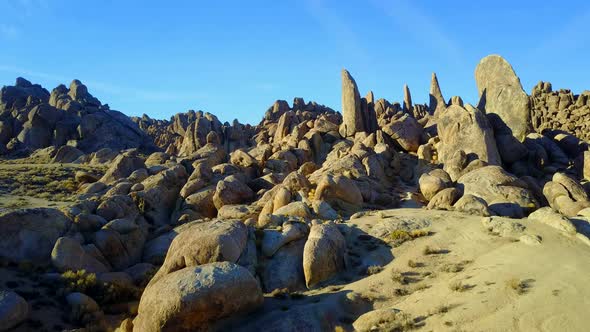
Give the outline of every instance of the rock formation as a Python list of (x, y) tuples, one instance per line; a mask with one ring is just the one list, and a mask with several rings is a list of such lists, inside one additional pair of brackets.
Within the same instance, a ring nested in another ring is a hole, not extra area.
[(441, 91), (440, 87), (436, 73), (432, 73), (432, 75), (429, 96), (429, 112), (436, 118), (438, 118), (446, 108), (446, 103)]
[[(366, 106), (364, 111), (363, 109), (362, 102), (357, 85), (355, 81), (347, 70), (343, 69), (341, 74), (342, 78), (342, 111), (343, 121), (340, 127), (340, 134), (344, 137), (349, 137), (353, 136), (358, 132), (367, 132), (368, 130), (367, 126), (371, 119), (370, 111)], [(363, 103), (367, 104), (366, 98)]]
[(512, 67), (507, 61), (500, 56), (496, 55), (491, 55), (482, 59), (477, 66), (475, 72), (475, 77), (480, 97), (478, 108), (484, 111), (488, 116), (497, 134), (506, 135), (511, 135), (522, 142), (531, 129), (531, 121), (529, 97), (524, 91), (521, 84)]
[[(30, 265), (47, 271), (39, 280), (60, 285), (60, 300), (75, 317), (105, 324), (107, 316), (125, 317), (118, 329), (123, 331), (266, 330), (334, 330), (338, 324), (364, 326), (372, 322), (365, 296), (329, 290), (337, 301), (324, 301), (325, 289), (335, 282), (349, 282), (376, 273), (393, 259), (391, 248), (420, 236), (430, 236), (431, 217), (457, 219), (483, 217), (482, 225), (489, 233), (519, 239), (522, 245), (540, 245), (545, 239), (522, 231), (532, 225), (504, 218), (526, 218), (551, 228), (569, 240), (588, 242), (590, 210), (590, 154), (585, 116), (590, 106), (589, 93), (553, 92), (547, 82), (536, 85), (529, 100), (511, 66), (500, 56), (485, 57), (474, 72), (481, 99), (477, 108), (455, 96), (445, 102), (436, 74), (432, 74), (429, 105), (416, 103), (406, 85), (402, 103), (376, 98), (371, 91), (363, 99), (350, 72), (342, 70), (342, 113), (302, 98), (274, 101), (257, 125), (223, 122), (212, 114), (196, 110), (177, 114), (164, 121), (146, 116), (131, 118), (112, 110), (92, 96), (80, 81), (74, 80), (67, 89), (63, 84), (50, 92), (21, 78), (0, 91), (0, 154), (18, 167), (18, 161), (54, 169), (73, 169), (67, 182), (31, 175), (46, 188), (70, 189), (71, 201), (58, 208), (0, 208), (0, 257), (9, 270)], [(0, 293), (0, 322), (9, 327), (26, 319), (28, 308), (26, 301), (9, 292)], [(416, 207), (411, 218), (392, 217), (390, 209), (401, 207)], [(299, 296), (310, 297), (287, 310), (263, 311), (280, 303), (294, 304)], [(395, 297), (402, 297), (410, 287), (402, 286), (405, 275), (394, 276), (401, 281)], [(377, 309), (391, 320), (399, 316), (397, 311)], [(354, 224), (354, 220), (367, 217), (371, 222)], [(344, 307), (347, 316), (331, 315)]]

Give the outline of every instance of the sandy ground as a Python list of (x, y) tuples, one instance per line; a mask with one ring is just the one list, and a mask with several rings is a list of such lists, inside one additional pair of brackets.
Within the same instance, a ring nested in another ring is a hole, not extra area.
[[(252, 330), (279, 319), (287, 320), (291, 326), (301, 321), (316, 319), (324, 321), (323, 329), (352, 330), (352, 323), (360, 313), (351, 313), (350, 304), (344, 304), (343, 298), (353, 292), (370, 302), (362, 311), (390, 308), (400, 310), (414, 319), (416, 331), (588, 331), (587, 315), (590, 305), (590, 286), (587, 281), (590, 274), (590, 246), (576, 238), (563, 235), (554, 229), (527, 219), (518, 220), (502, 218), (496, 219), (509, 223), (517, 222), (525, 226), (524, 231), (500, 235), (490, 232), (482, 225), (481, 218), (452, 212), (417, 209), (397, 209), (373, 213), (369, 216), (351, 220), (341, 226), (347, 238), (350, 256), (360, 258), (349, 260), (349, 272), (342, 275), (328, 286), (304, 292), (302, 297), (281, 299), (267, 295), (263, 308), (229, 325), (230, 329)], [(395, 247), (377, 239), (374, 235), (382, 234), (386, 224), (430, 230), (431, 235), (418, 238)], [(540, 236), (541, 244), (529, 244), (519, 240), (521, 235)], [(370, 276), (363, 272), (367, 266), (378, 265), (383, 261), (383, 270)], [(426, 246), (436, 253), (424, 254)]]
[[(583, 331), (588, 329), (587, 316), (590, 305), (590, 286), (587, 281), (590, 274), (590, 248), (580, 240), (562, 235), (552, 228), (526, 219), (518, 220), (503, 219), (509, 222), (519, 222), (526, 227), (524, 234), (539, 235), (542, 239), (541, 245), (531, 245), (518, 241), (520, 234), (504, 237), (491, 234), (482, 226), (481, 218), (442, 211), (429, 211), (421, 209), (400, 209), (383, 212), (384, 219), (376, 216), (352, 220), (351, 223), (370, 233), (370, 228), (377, 223), (403, 216), (429, 219), (431, 223), (430, 230), (435, 234), (408, 242), (392, 250), (395, 259), (381, 272), (351, 284), (344, 288), (363, 293), (370, 292), (370, 288), (381, 290), (374, 295), (386, 295), (374, 303), (375, 308), (396, 308), (417, 317), (424, 317), (421, 330), (430, 331)], [(388, 291), (397, 286), (391, 277), (393, 269), (403, 273), (423, 275), (427, 272), (431, 273), (427, 278), (418, 277), (406, 287), (418, 289), (405, 297), (388, 296)], [(448, 264), (456, 264), (466, 260), (462, 271), (455, 273), (441, 271)], [(523, 294), (519, 293), (510, 286), (512, 278), (523, 282)], [(450, 284), (460, 280), (466, 290), (458, 291), (451, 290)], [(442, 250), (440, 254), (424, 255), (425, 246)], [(413, 268), (408, 266), (408, 259), (420, 263), (420, 267)], [(448, 306), (448, 312), (436, 313), (441, 306)]]

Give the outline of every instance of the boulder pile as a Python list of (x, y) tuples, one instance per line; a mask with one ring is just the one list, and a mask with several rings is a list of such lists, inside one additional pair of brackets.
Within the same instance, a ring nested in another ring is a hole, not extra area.
[[(68, 89), (62, 85), (50, 92), (21, 78), (0, 91), (0, 154), (9, 157), (24, 156), (36, 150), (45, 151), (55, 163), (75, 163), (106, 168), (102, 177), (83, 171), (76, 172), (77, 202), (63, 209), (43, 208), (17, 210), (0, 214), (0, 258), (17, 264), (28, 263), (49, 266), (57, 272), (85, 270), (98, 278), (143, 289), (136, 316), (121, 326), (128, 331), (183, 331), (206, 330), (219, 321), (256, 310), (265, 303), (263, 293), (292, 292), (321, 287), (349, 272), (345, 221), (358, 211), (393, 208), (410, 204), (430, 209), (452, 210), (473, 215), (521, 218), (530, 215), (572, 236), (578, 232), (568, 220), (589, 208), (590, 153), (584, 115), (590, 110), (588, 93), (577, 96), (566, 90), (552, 92), (550, 83), (539, 83), (528, 97), (509, 62), (496, 54), (482, 59), (474, 72), (480, 98), (476, 107), (455, 96), (445, 101), (436, 74), (432, 75), (429, 104), (416, 104), (406, 85), (402, 104), (376, 98), (370, 90), (363, 98), (350, 72), (342, 70), (342, 113), (298, 97), (291, 104), (280, 99), (273, 103), (258, 125), (222, 122), (212, 114), (192, 111), (175, 115), (169, 120), (154, 120), (146, 115), (132, 119), (101, 104), (80, 81), (74, 80)], [(26, 316), (26, 307), (14, 295), (5, 292), (1, 300), (14, 311)], [(76, 293), (69, 302), (77, 303), (88, 294)]]

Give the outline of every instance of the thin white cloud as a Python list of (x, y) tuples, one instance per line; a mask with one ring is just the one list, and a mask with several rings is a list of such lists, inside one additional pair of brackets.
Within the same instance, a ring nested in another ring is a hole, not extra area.
[(443, 55), (457, 63), (462, 63), (462, 52), (459, 46), (444, 30), (435, 18), (414, 5), (411, 1), (403, 0), (371, 0), (372, 5), (380, 10), (385, 14), (393, 19), (395, 24), (406, 30), (408, 33), (412, 34), (417, 41), (430, 47), (434, 51), (433, 56)]
[(328, 8), (323, 0), (307, 0), (305, 3), (305, 8), (321, 27), (329, 33), (333, 35), (338, 46), (340, 48), (347, 54), (359, 59), (364, 64), (369, 65), (371, 62), (371, 56), (365, 49), (356, 33), (351, 29), (349, 24), (338, 15), (335, 11)]

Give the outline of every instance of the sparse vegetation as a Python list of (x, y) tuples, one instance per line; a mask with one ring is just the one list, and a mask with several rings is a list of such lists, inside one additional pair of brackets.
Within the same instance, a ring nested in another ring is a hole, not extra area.
[(397, 229), (391, 232), (389, 236), (391, 241), (394, 245), (394, 246), (398, 246), (404, 243), (404, 242), (412, 240), (420, 237), (427, 236), (431, 234), (429, 230), (423, 229), (414, 230), (408, 231), (401, 229)]
[(116, 284), (98, 282), (95, 273), (88, 273), (84, 270), (79, 270), (77, 271), (66, 271), (61, 276), (61, 284), (57, 294), (64, 296), (73, 292), (78, 292), (86, 294), (90, 296), (100, 304), (125, 302), (131, 300), (138, 299), (141, 294), (141, 290), (133, 286), (127, 286)]
[(449, 287), (452, 291), (461, 292), (468, 290), (469, 288), (467, 285), (463, 284), (464, 283), (460, 280), (453, 280), (449, 285)]
[(506, 284), (509, 289), (511, 289), (517, 293), (517, 294), (521, 295), (526, 293), (529, 287), (528, 283), (525, 281), (521, 280), (517, 278), (511, 278), (506, 281)]
[(457, 273), (463, 271), (466, 265), (467, 265), (472, 262), (471, 261), (465, 260), (458, 263), (448, 263), (442, 266), (441, 269), (442, 272), (453, 273)]
[[(75, 180), (75, 172), (82, 167), (69, 167), (65, 166), (59, 167), (48, 167), (33, 164), (26, 167), (5, 167), (0, 169), (0, 194), (7, 194), (15, 196), (26, 196), (39, 198), (54, 201), (71, 201), (75, 199), (75, 194), (78, 189), (78, 184)], [(27, 202), (22, 198), (18, 201), (13, 200), (0, 205), (0, 207), (11, 208), (19, 208), (25, 206)], [(93, 173), (104, 173), (104, 169), (93, 169)]]
[(373, 266), (369, 266), (367, 269), (366, 274), (369, 275), (373, 275), (378, 273), (382, 271), (383, 269), (383, 267), (381, 266), (375, 265)]
[(396, 314), (392, 318), (385, 321), (380, 322), (378, 327), (377, 325), (377, 330), (382, 331), (403, 332), (412, 330), (416, 328), (416, 321), (411, 315), (407, 313), (400, 312)]
[(423, 255), (432, 255), (448, 253), (450, 251), (444, 249), (429, 247), (431, 246), (426, 246), (423, 250)]
[(408, 278), (401, 272), (397, 270), (392, 270), (391, 275), (391, 280), (395, 282), (404, 285), (408, 283)]
[(429, 246), (426, 246), (423, 250), (423, 254), (425, 255), (429, 255), (436, 254), (437, 252), (437, 251)]
[(88, 273), (84, 270), (73, 271), (69, 270), (61, 274), (63, 284), (61, 291), (62, 295), (66, 295), (73, 292), (78, 292), (87, 294), (91, 292), (92, 289), (97, 287), (97, 282), (95, 273)]
[(441, 304), (440, 304), (436, 307), (430, 312), (430, 315), (443, 314), (449, 312), (451, 308), (448, 304), (443, 303)]
[(414, 261), (414, 260), (411, 259), (407, 261), (409, 262), (407, 263), (408, 267), (412, 268), (416, 268), (420, 266), (420, 263)]

